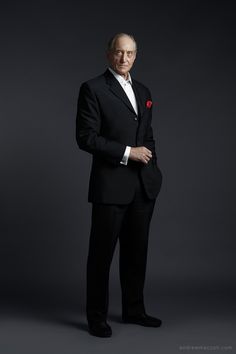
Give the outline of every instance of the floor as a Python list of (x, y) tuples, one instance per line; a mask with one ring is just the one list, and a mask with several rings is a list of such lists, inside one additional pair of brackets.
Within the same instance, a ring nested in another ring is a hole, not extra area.
[(159, 353), (163, 354), (186, 353), (192, 352), (197, 353), (209, 352), (220, 353), (236, 353), (236, 329), (235, 304), (232, 298), (224, 297), (215, 295), (202, 298), (198, 296), (170, 296), (160, 296), (150, 307), (152, 311), (146, 308), (148, 314), (158, 316), (164, 321), (161, 328), (147, 328), (136, 325), (121, 323), (120, 312), (116, 304), (111, 304), (108, 321), (112, 328), (113, 334), (111, 338), (99, 338), (89, 335), (87, 331), (87, 325), (83, 311), (79, 309), (45, 309), (37, 310), (4, 308), (1, 312), (0, 325), (0, 354), (7, 354), (94, 354), (112, 354), (129, 354), (153, 354)]

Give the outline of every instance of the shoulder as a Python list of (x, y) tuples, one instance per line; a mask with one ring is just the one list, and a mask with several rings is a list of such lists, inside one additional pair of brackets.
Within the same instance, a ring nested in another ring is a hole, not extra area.
[(81, 88), (85, 88), (89, 89), (93, 91), (95, 91), (105, 85), (105, 79), (104, 74), (101, 74), (97, 76), (86, 81), (82, 82), (81, 87)]

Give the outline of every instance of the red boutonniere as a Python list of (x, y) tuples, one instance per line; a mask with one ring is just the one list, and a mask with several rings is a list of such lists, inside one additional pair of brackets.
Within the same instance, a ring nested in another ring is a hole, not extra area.
[(146, 106), (147, 108), (151, 108), (152, 104), (152, 101), (151, 100), (147, 100), (146, 102)]

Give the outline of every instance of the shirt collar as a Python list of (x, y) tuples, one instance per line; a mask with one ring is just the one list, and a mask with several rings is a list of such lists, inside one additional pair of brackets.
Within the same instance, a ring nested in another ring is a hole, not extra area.
[(110, 67), (108, 68), (110, 71), (120, 83), (121, 84), (128, 83), (129, 81), (132, 86), (132, 81), (130, 73), (128, 71), (128, 78), (127, 80), (123, 77), (117, 73)]

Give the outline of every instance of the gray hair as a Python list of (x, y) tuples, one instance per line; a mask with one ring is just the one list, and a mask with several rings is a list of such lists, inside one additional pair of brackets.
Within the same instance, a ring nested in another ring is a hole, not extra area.
[(113, 37), (112, 36), (108, 42), (107, 49), (107, 51), (112, 51), (114, 48), (116, 42), (118, 38), (125, 36), (126, 36), (133, 40), (133, 41), (135, 45), (135, 49), (137, 52), (137, 44), (135, 38), (134, 39), (133, 35), (125, 33), (119, 33), (115, 34)]

